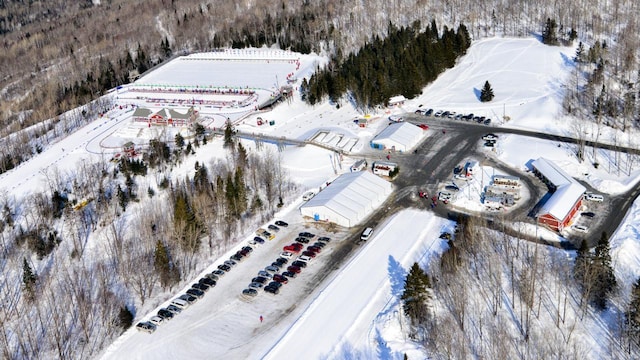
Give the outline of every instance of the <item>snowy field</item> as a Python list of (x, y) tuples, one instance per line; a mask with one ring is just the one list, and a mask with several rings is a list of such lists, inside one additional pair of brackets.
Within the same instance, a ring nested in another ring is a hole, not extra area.
[[(243, 263), (199, 302), (151, 334), (128, 330), (102, 353), (103, 359), (249, 358), (362, 359), (375, 358), (396, 359), (406, 352), (412, 358), (427, 357), (411, 341), (405, 339), (402, 324), (398, 319), (400, 283), (413, 260), (427, 266), (431, 256), (442, 251), (442, 243), (435, 236), (452, 225), (424, 211), (406, 210), (394, 216), (376, 230), (376, 235), (344, 268), (330, 275), (327, 281), (314, 287), (303, 286), (310, 275), (293, 279), (275, 299), (262, 292), (253, 302), (246, 302), (237, 296), (256, 271), (279, 253), (286, 236), (257, 250), (249, 262)], [(571, 72), (574, 49), (543, 46), (537, 39), (509, 39), (493, 38), (476, 42), (456, 67), (440, 76), (420, 97), (409, 101), (401, 108), (373, 113), (368, 128), (359, 128), (352, 120), (365, 116), (344, 103), (338, 110), (334, 104), (323, 103), (310, 108), (297, 97), (266, 113), (246, 115), (238, 124), (237, 129), (299, 139), (307, 139), (324, 130), (357, 140), (355, 152), (369, 153), (368, 142), (387, 122), (388, 115), (414, 111), (419, 106), (489, 116), (502, 126), (532, 129), (550, 133), (569, 134), (570, 130), (560, 115), (563, 81)], [(130, 127), (131, 109), (116, 108), (15, 169), (0, 176), (0, 190), (19, 196), (47, 187), (47, 173), (51, 171), (70, 173), (83, 162), (112, 156), (113, 151), (100, 145), (118, 146), (139, 134), (126, 129)], [(271, 87), (293, 71), (299, 80), (313, 71), (318, 57), (301, 58), (300, 69), (288, 59), (281, 61), (245, 60), (239, 55), (231, 62), (215, 59), (180, 61), (167, 64), (138, 81), (147, 84), (207, 85), (214, 81), (217, 85)], [(579, 163), (570, 150), (549, 141), (541, 141), (501, 135), (496, 153), (489, 155), (520, 169), (540, 155), (559, 162), (561, 166), (604, 193), (618, 194), (638, 182), (638, 160), (612, 160), (616, 157), (604, 152), (597, 155), (602, 165), (596, 171), (590, 162)], [(346, 158), (336, 167), (333, 152), (309, 146), (289, 147), (280, 153), (284, 167), (303, 189), (314, 189), (348, 168), (356, 157)], [(640, 206), (637, 201), (624, 222), (611, 239), (616, 270), (627, 284), (640, 274), (639, 220)], [(176, 176), (192, 175), (195, 161), (210, 162), (224, 155), (220, 140), (201, 146), (197, 153), (207, 156), (190, 157), (173, 171)], [(169, 298), (155, 297), (143, 306), (135, 321), (144, 320)], [(291, 230), (304, 227), (294, 202), (277, 215), (294, 219)], [(496, 98), (488, 104), (478, 102), (479, 90), (487, 79), (491, 82)], [(275, 125), (256, 127), (257, 116), (275, 120)], [(594, 342), (600, 353), (606, 352), (605, 345)], [(507, 123), (499, 121), (504, 113), (511, 118)], [(258, 322), (259, 315), (265, 315), (265, 323)], [(200, 67), (212, 63), (215, 70)]]

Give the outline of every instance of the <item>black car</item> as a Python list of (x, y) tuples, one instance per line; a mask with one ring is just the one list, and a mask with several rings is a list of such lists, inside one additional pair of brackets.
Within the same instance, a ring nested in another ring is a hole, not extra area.
[(271, 282), (266, 286), (269, 287), (273, 287), (280, 288), (283, 284), (281, 282), (273, 281)]
[(167, 307), (166, 309), (171, 312), (175, 315), (176, 314), (178, 314), (183, 310), (172, 304), (168, 306)]
[(213, 273), (208, 273), (210, 274), (206, 274), (205, 277), (215, 281), (218, 281), (219, 277), (217, 275)]
[(264, 244), (265, 240), (262, 238), (257, 236), (253, 239), (256, 243), (260, 244)]
[(230, 257), (230, 259), (234, 260), (235, 261), (242, 261), (245, 255), (243, 255), (240, 251)]
[(192, 296), (197, 298), (201, 298), (204, 296), (204, 292), (200, 290), (193, 288), (191, 288), (187, 290), (186, 293)]
[(591, 218), (593, 218), (597, 215), (593, 212), (583, 212), (582, 211), (581, 216)]
[(231, 268), (229, 266), (225, 264), (218, 265), (218, 269), (226, 272), (230, 271)]
[(216, 281), (208, 277), (204, 277), (199, 280), (199, 283), (202, 283), (207, 285), (210, 287), (212, 287), (216, 285)]
[(244, 251), (251, 252), (253, 251), (253, 248), (249, 246), (245, 246), (240, 250)]
[(274, 294), (274, 295), (279, 293), (279, 289), (278, 287), (266, 286), (264, 289), (265, 292), (268, 292)]
[(317, 240), (317, 241), (324, 242), (329, 242), (332, 240), (328, 237), (324, 236), (323, 237), (319, 237)]
[(305, 237), (298, 237), (294, 240), (297, 242), (305, 244), (310, 242), (309, 238)]
[(301, 237), (305, 237), (310, 239), (316, 236), (314, 235), (316, 234), (313, 234), (309, 232), (303, 232), (299, 233), (300, 238)]
[(271, 263), (271, 266), (274, 267), (278, 268), (279, 269), (283, 267), (283, 264), (279, 263), (274, 261), (274, 262)]
[(429, 109), (423, 114), (426, 116), (431, 116), (433, 113), (433, 109)]
[(269, 226), (268, 224), (268, 229), (273, 231), (277, 232), (281, 229), (278, 226), (271, 224)]
[(280, 257), (274, 261), (276, 262), (274, 263), (277, 263), (281, 265), (287, 264), (288, 262), (288, 260), (286, 258)]
[(305, 268), (307, 265), (307, 263), (303, 261), (295, 260), (291, 265), (301, 268)]
[(320, 241), (316, 242), (311, 246), (316, 247), (324, 248), (327, 244), (324, 242), (318, 242)]
[(220, 269), (216, 270), (214, 270), (211, 274), (218, 277), (224, 276), (226, 273), (226, 272)]
[(171, 319), (174, 317), (174, 313), (164, 308), (163, 308), (158, 311), (157, 315), (161, 317), (166, 320)]
[(286, 271), (282, 273), (282, 275), (288, 278), (295, 278), (297, 276), (296, 273), (290, 271)]
[(200, 290), (204, 292), (208, 291), (210, 287), (209, 285), (202, 283), (194, 283), (196, 284), (192, 284), (192, 288), (195, 289)]
[(282, 227), (288, 227), (289, 224), (283, 221), (279, 220), (277, 221), (275, 221), (275, 225)]
[(243, 290), (242, 294), (247, 296), (254, 297), (258, 294), (256, 289), (250, 288), (248, 288)]
[(186, 301), (190, 304), (192, 304), (196, 302), (198, 298), (187, 293), (180, 296), (178, 298)]
[(267, 280), (267, 278), (260, 276), (256, 277), (255, 277), (250, 281), (259, 283), (264, 284)]

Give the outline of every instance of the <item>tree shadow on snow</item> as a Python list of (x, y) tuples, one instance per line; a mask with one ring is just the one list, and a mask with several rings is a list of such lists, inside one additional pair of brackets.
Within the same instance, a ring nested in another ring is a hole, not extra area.
[(390, 255), (388, 261), (388, 270), (391, 292), (392, 295), (399, 298), (402, 294), (404, 289), (404, 282), (407, 275), (407, 272), (402, 266), (394, 257)]
[(473, 90), (474, 94), (479, 102), (480, 100), (481, 102), (481, 90), (477, 88), (474, 87)]

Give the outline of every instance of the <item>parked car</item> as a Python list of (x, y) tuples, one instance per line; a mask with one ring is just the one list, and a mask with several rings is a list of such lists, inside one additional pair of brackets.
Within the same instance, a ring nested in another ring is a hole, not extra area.
[(308, 246), (306, 250), (314, 253), (317, 254), (321, 252), (321, 248), (320, 247), (312, 246)]
[(288, 283), (288, 279), (284, 276), (280, 274), (275, 274), (273, 278), (273, 280), (277, 282), (286, 284)]
[(277, 226), (284, 227), (288, 227), (288, 223), (285, 222), (280, 220), (276, 220), (278, 221), (275, 221), (275, 223)]
[(271, 233), (267, 231), (266, 231), (261, 235), (268, 240), (273, 240), (275, 237), (276, 236)]
[(276, 263), (280, 264), (284, 264), (288, 263), (288, 260), (286, 258), (280, 257), (276, 259), (275, 262)]
[[(303, 255), (297, 258), (302, 261), (310, 261), (311, 258), (315, 258), (317, 254), (316, 253), (312, 251), (307, 250), (302, 252), (302, 254)], [(309, 260), (302, 260), (301, 257), (304, 256), (309, 258)]]
[(301, 271), (301, 267), (296, 266), (292, 265), (288, 267), (287, 268), (287, 272), (299, 274), (298, 273), (302, 272)]
[(584, 233), (588, 232), (589, 228), (583, 225), (573, 225), (572, 228), (573, 229), (579, 232), (583, 232)]
[(157, 315), (165, 319), (166, 320), (172, 319), (174, 317), (174, 313), (173, 313), (165, 308), (161, 308), (157, 313)]
[(241, 259), (243, 259), (250, 255), (250, 253), (252, 252), (245, 248), (243, 248), (236, 253), (239, 255), (241, 255)]
[(601, 202), (605, 199), (604, 198), (602, 195), (593, 193), (585, 193), (585, 194), (584, 198), (587, 200), (597, 202)]
[(136, 325), (136, 329), (139, 331), (150, 333), (153, 333), (156, 329), (156, 325), (152, 323), (148, 322), (141, 322)]
[(270, 292), (268, 293), (274, 294), (274, 295), (279, 293), (279, 288), (270, 286), (266, 286), (264, 289), (265, 292)]
[(220, 270), (227, 272), (230, 271), (231, 267), (229, 265), (225, 264), (221, 264), (216, 267)]
[[(179, 295), (178, 299), (183, 300), (189, 303), (189, 305), (194, 303), (196, 302), (198, 298), (189, 294), (184, 294), (180, 296)], [(176, 304), (174, 303), (173, 303), (174, 305)]]
[(225, 271), (221, 269), (216, 269), (218, 270), (214, 270), (211, 274), (217, 276), (217, 277), (221, 277), (225, 275), (226, 273)]
[(272, 262), (270, 266), (273, 267), (280, 269), (282, 268), (283, 264), (282, 264), (278, 262), (274, 261), (275, 262)]
[(310, 242), (309, 238), (303, 237), (298, 237), (294, 240), (300, 243), (301, 243), (305, 244)]
[(212, 273), (208, 273), (210, 274), (206, 274), (205, 277), (212, 279), (212, 280), (217, 281), (219, 280), (219, 278), (216, 274)]
[(249, 288), (251, 288), (258, 289), (263, 287), (263, 283), (255, 282), (253, 282), (249, 284)]
[(418, 124), (418, 128), (419, 127), (423, 130), (428, 130), (429, 128), (430, 127), (426, 124)]
[(498, 136), (492, 133), (489, 133), (483, 136), (482, 135), (482, 140), (489, 141), (494, 141), (498, 140)]
[[(190, 302), (180, 297), (179, 298), (173, 299), (170, 304), (172, 305), (180, 308), (183, 309), (187, 308), (190, 304)], [(189, 297), (191, 297), (192, 296), (186, 295)], [(195, 297), (193, 300), (195, 301)]]
[(325, 242), (329, 242), (332, 240), (328, 237), (320, 237), (316, 240), (318, 241)]
[(266, 267), (265, 266), (265, 271), (266, 271), (273, 274), (273, 273), (277, 273), (280, 269), (281, 268), (271, 265)]
[(260, 229), (256, 230), (255, 234), (258, 236), (262, 236), (265, 232), (269, 232), (267, 230), (263, 228), (258, 228)]
[(582, 211), (581, 216), (591, 218), (593, 218), (597, 215), (593, 212), (583, 212)]
[[(302, 249), (302, 247), (297, 247), (290, 245), (283, 247), (283, 250), (286, 252), (295, 253), (299, 253)], [(301, 243), (300, 245), (302, 245)]]
[(258, 244), (263, 244), (265, 243), (265, 239), (262, 238), (258, 236), (257, 236), (253, 238), (253, 241), (257, 243)]
[(199, 299), (203, 297), (204, 296), (204, 292), (200, 290), (193, 288), (191, 288), (186, 291), (187, 295), (188, 294)]
[(158, 316), (152, 316), (149, 320), (150, 323), (156, 326), (161, 325), (166, 320), (162, 317)]
[(291, 263), (293, 264), (290, 265), (302, 268), (304, 268), (308, 265), (307, 264), (305, 261), (297, 260)]
[(207, 285), (207, 286), (212, 287), (216, 286), (216, 281), (210, 278), (206, 277), (199, 279), (199, 283)]
[(315, 234), (308, 232), (302, 232), (298, 234), (299, 237), (303, 237), (308, 238), (310, 239), (315, 237)]
[(295, 278), (297, 276), (295, 272), (290, 271), (286, 271), (282, 273), (282, 275), (288, 278)]
[(483, 121), (484, 125), (490, 125), (491, 121), (491, 120), (492, 119), (488, 118)]
[(273, 281), (271, 282), (266, 286), (269, 287), (281, 288), (283, 284), (279, 282)]
[(196, 284), (192, 284), (192, 288), (195, 289), (205, 292), (209, 290), (210, 287), (208, 285), (200, 283), (194, 283)]
[(447, 201), (447, 202), (451, 200), (453, 195), (452, 194), (448, 192), (443, 191), (441, 192), (440, 192), (438, 196), (438, 200), (443, 202)]
[(272, 278), (272, 274), (266, 271), (262, 270), (261, 269), (258, 273), (258, 276), (264, 277), (268, 279), (270, 279)]
[(328, 243), (318, 241), (316, 242), (311, 246), (315, 247), (324, 248), (327, 244)]
[(258, 277), (254, 277), (251, 281), (253, 282), (257, 282), (263, 284), (268, 280), (266, 277), (260, 276), (256, 276)]
[(247, 288), (242, 291), (242, 294), (249, 297), (253, 297), (257, 296), (258, 293), (256, 289), (251, 288)]
[(292, 252), (288, 251), (283, 251), (280, 255), (280, 257), (288, 259), (292, 258), (293, 254)]
[(182, 310), (182, 309), (174, 305), (170, 304), (171, 305), (168, 305), (166, 309), (170, 311), (175, 314), (179, 314)]
[(388, 119), (393, 122), (403, 122), (404, 120), (402, 116), (396, 115), (390, 115)]
[(304, 194), (303, 195), (302, 197), (303, 201), (307, 201), (311, 199), (315, 196), (315, 193), (313, 192), (308, 192)]
[(374, 229), (370, 227), (367, 227), (362, 233), (360, 239), (363, 241), (367, 241), (372, 235), (374, 231)]
[(268, 229), (273, 231), (276, 232), (277, 232), (281, 229), (278, 226), (271, 224), (269, 226), (268, 224)]
[(231, 256), (230, 259), (236, 261), (242, 261), (245, 256), (245, 255), (238, 251), (238, 252)]

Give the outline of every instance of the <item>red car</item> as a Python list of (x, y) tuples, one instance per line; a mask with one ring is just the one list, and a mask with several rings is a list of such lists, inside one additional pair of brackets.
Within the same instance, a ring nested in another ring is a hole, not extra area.
[(428, 130), (429, 129), (428, 125), (424, 124), (420, 124), (417, 126), (424, 130)]
[(313, 251), (312, 252), (316, 253), (316, 254), (321, 252), (321, 248), (316, 246), (310, 246), (305, 250), (309, 251)]
[(299, 245), (298, 247), (297, 242), (295, 246), (294, 244), (283, 247), (283, 250), (286, 251), (294, 253), (298, 253), (302, 250), (303, 246)]
[(284, 276), (280, 274), (275, 274), (273, 277), (273, 281), (274, 281), (281, 283), (286, 284), (288, 283), (288, 279)]
[(303, 254), (301, 255), (307, 256), (311, 258), (315, 258), (316, 257), (316, 253), (312, 251), (305, 251), (301, 253)]
[(292, 272), (297, 274), (301, 272), (301, 268), (296, 266), (292, 266), (294, 265), (287, 267), (287, 271)]

